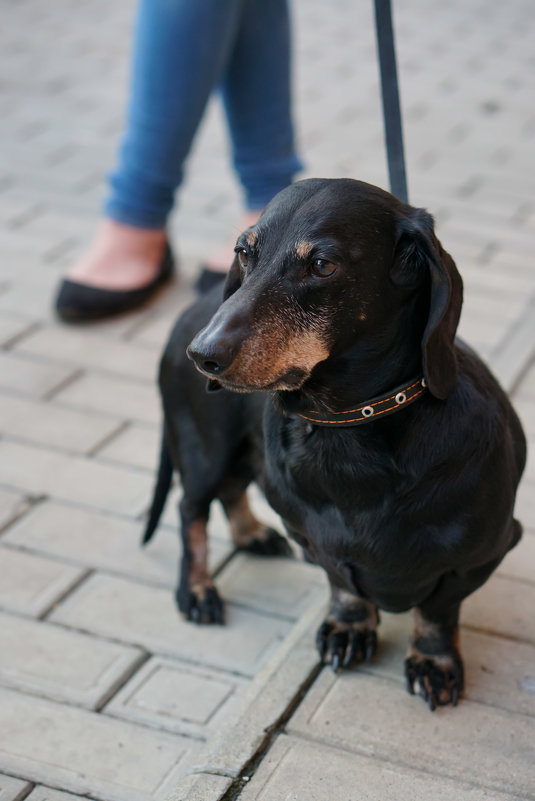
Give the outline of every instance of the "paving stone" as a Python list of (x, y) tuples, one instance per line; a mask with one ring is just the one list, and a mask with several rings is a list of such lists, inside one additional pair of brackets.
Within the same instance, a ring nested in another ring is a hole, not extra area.
[(96, 451), (96, 458), (101, 461), (123, 464), (147, 470), (152, 474), (155, 474), (159, 459), (160, 439), (160, 427), (144, 425), (139, 423), (132, 423)]
[(59, 408), (50, 403), (44, 403), (18, 397), (0, 394), (0, 431), (5, 435), (33, 443), (80, 453), (86, 452), (111, 434), (118, 426), (120, 422), (94, 414), (88, 415), (75, 410)]
[(104, 702), (135, 668), (143, 657), (142, 652), (137, 649), (67, 630), (42, 621), (36, 622), (0, 612), (0, 684), (10, 688), (89, 708), (96, 708)]
[[(535, 647), (531, 644), (516, 642), (461, 627), (460, 644), (465, 666), (465, 697), (469, 700), (515, 712), (535, 716)], [(379, 630), (379, 649), (374, 661), (357, 669), (398, 681), (401, 687), (404, 683), (403, 664), (413, 626), (413, 617), (411, 613), (396, 615), (382, 612)]]
[(35, 495), (49, 495), (56, 498), (126, 515), (140, 514), (147, 506), (150, 490), (147, 477), (121, 467), (97, 464), (91, 460), (46, 450), (21, 443), (2, 441), (0, 445), (0, 482), (11, 488), (17, 488)]
[[(158, 396), (156, 384), (147, 384), (126, 379), (92, 373), (88, 373), (59, 392), (55, 398), (56, 403), (82, 410), (107, 414), (123, 420), (135, 420), (159, 425), (162, 417), (160, 402)], [(155, 442), (159, 443), (159, 434), (155, 434)]]
[(27, 801), (80, 801), (80, 796), (74, 795), (42, 786), (35, 787), (28, 797)]
[(234, 603), (242, 604), (250, 608), (260, 610), (295, 621), (310, 605), (314, 596), (321, 594), (328, 598), (327, 582), (323, 569), (297, 560), (274, 558), (264, 558), (238, 553), (224, 569), (218, 579), (218, 586), (223, 596)]
[(158, 363), (158, 354), (152, 350), (127, 343), (111, 341), (93, 329), (78, 331), (70, 327), (68, 330), (61, 326), (48, 326), (25, 338), (14, 350), (18, 352), (31, 354), (53, 362), (95, 369), (112, 373), (119, 376), (126, 376), (151, 381), (155, 380)]
[(29, 783), (22, 780), (3, 775), (0, 775), (0, 801), (21, 801), (26, 795), (31, 786)]
[(485, 585), (470, 596), (463, 603), (461, 613), (461, 621), (463, 625), (518, 640), (535, 644), (535, 621), (532, 611), (535, 607), (535, 585), (508, 578), (504, 576), (495, 574)]
[(41, 615), (80, 580), (86, 571), (78, 568), (35, 555), (0, 546), (0, 552), (2, 568), (0, 572), (0, 608), (36, 617)]
[(246, 682), (239, 677), (201, 667), (194, 667), (167, 659), (157, 657), (149, 660), (106, 706), (105, 713), (157, 728), (197, 738), (205, 738), (228, 718), (229, 711)]
[(29, 780), (112, 801), (148, 801), (155, 797), (164, 798), (180, 777), (191, 749), (191, 742), (178, 736), (147, 729), (83, 710), (24, 695), (10, 690), (0, 689), (0, 769), (26, 776)]
[(0, 531), (2, 531), (5, 527), (28, 507), (28, 503), (22, 493), (17, 492), (4, 489), (0, 489)]
[(437, 777), (428, 772), (418, 772), (391, 763), (347, 752), (292, 736), (280, 735), (250, 781), (239, 796), (240, 801), (328, 801), (335, 799), (373, 801), (426, 801), (440, 797), (441, 801), (507, 801), (504, 795), (444, 778), (440, 778), (440, 792), (437, 787)]
[(35, 397), (41, 397), (68, 378), (73, 372), (72, 368), (65, 368), (58, 365), (44, 364), (38, 361), (20, 358), (9, 352), (0, 352), (0, 387)]
[(51, 616), (52, 620), (86, 631), (143, 646), (154, 653), (171, 656), (252, 676), (275, 650), (290, 627), (287, 622), (228, 605), (226, 609), (226, 624), (222, 626), (200, 626), (183, 620), (176, 609), (172, 593), (165, 589), (150, 587), (116, 578), (97, 574), (89, 578), (77, 593), (73, 593)]
[(303, 736), (353, 752), (469, 783), (488, 789), (532, 797), (534, 773), (533, 746), (535, 739), (535, 719), (464, 700), (456, 708), (445, 707), (432, 714), (421, 699), (410, 695), (396, 682), (358, 672), (345, 673), (338, 678), (325, 668), (288, 725), (289, 733)]
[[(169, 588), (175, 588), (177, 581), (179, 556), (181, 552), (181, 543), (176, 531), (161, 527), (147, 546), (141, 547), (143, 524), (139, 521), (127, 521), (108, 515), (62, 505), (51, 500), (37, 506), (26, 516), (11, 527), (4, 536), (3, 541), (24, 548), (68, 561), (81, 566), (94, 568), (153, 582)], [(229, 541), (211, 537), (209, 549), (209, 565), (214, 572), (231, 553), (233, 547)]]

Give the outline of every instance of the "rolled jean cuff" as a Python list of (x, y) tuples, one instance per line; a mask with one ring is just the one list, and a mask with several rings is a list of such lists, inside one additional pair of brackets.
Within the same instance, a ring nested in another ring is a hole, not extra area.
[(160, 185), (147, 180), (144, 176), (136, 175), (126, 176), (119, 172), (112, 174), (109, 178), (111, 190), (108, 198), (103, 207), (103, 212), (106, 217), (122, 223), (141, 228), (161, 229), (165, 227), (174, 202), (174, 188)]

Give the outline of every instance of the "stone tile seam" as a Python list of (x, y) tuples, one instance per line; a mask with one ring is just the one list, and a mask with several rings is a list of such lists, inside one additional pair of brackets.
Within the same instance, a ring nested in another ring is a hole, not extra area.
[[(142, 378), (138, 376), (104, 367), (92, 365), (82, 367), (79, 362), (72, 358), (59, 358), (24, 348), (19, 351), (14, 352), (29, 358), (32, 356), (34, 361), (52, 365), (57, 365), (69, 369), (83, 369), (88, 375), (93, 373), (99, 377), (110, 378), (125, 383), (131, 383), (147, 387), (153, 387), (156, 379)], [(157, 363), (160, 356), (161, 347), (150, 347), (144, 344), (142, 348), (136, 344), (135, 347), (146, 355), (149, 351), (154, 353), (155, 365), (155, 372), (157, 367)], [(39, 324), (39, 330), (44, 330), (42, 324)], [(120, 344), (120, 340), (114, 340), (115, 344)], [(89, 338), (85, 344), (91, 341)], [(7, 350), (4, 345), (3, 349)], [(8, 352), (12, 352), (10, 348)], [(19, 335), (16, 335), (17, 340)]]
[[(0, 483), (0, 487), (17, 494), (22, 494), (26, 497), (33, 503), (35, 498), (35, 504), (47, 501), (50, 501), (63, 507), (73, 508), (82, 511), (99, 515), (120, 521), (131, 523), (137, 523), (142, 527), (146, 511), (141, 512), (134, 516), (132, 516), (107, 508), (98, 507), (90, 504), (62, 497), (58, 497), (45, 493), (29, 493), (25, 496), (23, 491), (17, 486), (11, 485), (4, 481)], [(176, 531), (176, 525), (172, 525), (167, 523), (162, 520), (159, 525), (162, 529)], [(0, 436), (0, 442), (4, 439)], [(140, 540), (141, 538), (141, 529), (140, 531)]]
[(109, 459), (95, 458), (100, 450), (110, 444), (122, 434), (131, 429), (133, 420), (128, 419), (123, 419), (118, 422), (117, 426), (88, 449), (85, 453), (85, 457), (96, 462), (108, 462), (112, 464), (117, 464), (121, 466), (131, 467), (142, 472), (149, 472), (154, 473), (154, 470), (148, 471), (147, 468), (141, 468), (135, 465), (131, 465), (127, 462), (115, 462)]
[(55, 597), (55, 598), (43, 612), (32, 619), (39, 620), (44, 620), (72, 594), (76, 592), (79, 588), (85, 584), (94, 572), (94, 570), (90, 568), (82, 568), (82, 572), (80, 576), (72, 581), (72, 582), (65, 591)]
[[(139, 657), (131, 672), (120, 685), (115, 688), (113, 695), (108, 697), (94, 709), (100, 712), (135, 674), (152, 658), (165, 658), (174, 666), (185, 669), (195, 674), (197, 670), (212, 670), (224, 680), (238, 679), (251, 682), (251, 676), (236, 670), (208, 664), (183, 657), (179, 657), (174, 654), (167, 654), (149, 650), (145, 645), (135, 642), (118, 639), (114, 637), (91, 631), (59, 621), (39, 618), (16, 611), (2, 609), (3, 614), (16, 618), (20, 618), (34, 622), (42, 622), (61, 630), (84, 635), (97, 641), (135, 649), (139, 650)], [(71, 702), (56, 701), (67, 706), (80, 706)], [(30, 695), (40, 695), (36, 692), (27, 691)], [(17, 690), (23, 695), (26, 691)], [(150, 729), (155, 726), (146, 726)], [(47, 698), (44, 694), (42, 697)]]
[[(71, 369), (72, 372), (42, 395), (42, 400), (50, 402), (54, 400), (55, 396), (79, 380), (87, 372), (84, 368), (71, 366), (64, 369)], [(30, 359), (28, 358), (28, 354), (23, 351), (21, 354), (26, 360), (35, 363), (41, 363), (41, 360), (36, 358)]]
[[(28, 786), (22, 789), (16, 797), (11, 801), (22, 801), (35, 789), (36, 785), (28, 779), (22, 778), (23, 781), (27, 782)], [(19, 779), (22, 777), (15, 776), (4, 770), (1, 773), (9, 778)]]
[[(105, 410), (98, 409), (75, 402), (64, 401), (59, 394), (50, 400), (50, 405), (54, 408), (66, 411), (73, 411), (91, 417), (95, 417), (103, 419), (107, 419), (119, 422), (126, 422), (132, 424), (137, 424), (157, 428), (158, 423), (152, 422), (145, 417), (137, 417), (131, 414), (127, 416), (120, 416), (116, 413)], [(149, 385), (154, 388), (154, 382)]]
[[(148, 653), (144, 653), (140, 651), (137, 657), (129, 666), (124, 668), (123, 672), (108, 688), (95, 705), (90, 706), (82, 701), (71, 698), (60, 698), (44, 689), (30, 686), (21, 687), (20, 684), (12, 684), (0, 677), (0, 688), (15, 692), (22, 696), (29, 696), (52, 702), (68, 708), (74, 708), (97, 714), (102, 714), (103, 707), (110, 702), (113, 698), (135, 674), (152, 656)], [(103, 673), (109, 672), (122, 657), (119, 654), (113, 662), (109, 664)], [(106, 717), (115, 717), (106, 712)], [(102, 641), (102, 638), (93, 638)], [(140, 724), (145, 728), (145, 724)]]
[(105, 708), (125, 686), (151, 658), (151, 653), (141, 648), (138, 656), (124, 671), (118, 679), (109, 686), (108, 690), (94, 707), (95, 712), (101, 714), (108, 714), (109, 718), (112, 716), (105, 712)]
[[(62, 621), (39, 618), (64, 630), (82, 634), (107, 642), (118, 645), (136, 648), (152, 657), (159, 657), (174, 661), (186, 667), (212, 670), (220, 673), (224, 676), (234, 677), (251, 682), (252, 676), (237, 669), (230, 669), (208, 662), (203, 662), (184, 656), (177, 657), (176, 652), (167, 651), (163, 648), (150, 648), (144, 643), (135, 640), (119, 639), (118, 637), (88, 629), (82, 626), (68, 623)], [(35, 617), (10, 610), (1, 610), (8, 614), (36, 621)]]
[[(140, 578), (135, 574), (95, 564), (88, 564), (69, 556), (63, 556), (32, 545), (20, 544), (6, 540), (0, 537), (0, 544), (2, 548), (37, 556), (45, 558), (51, 561), (89, 571), (90, 575), (101, 574), (115, 578), (120, 579), (152, 589), (169, 590), (171, 593), (174, 588), (174, 584), (161, 582), (155, 579), (145, 578)], [(7, 527), (2, 533), (7, 533)], [(214, 571), (213, 575), (217, 575)]]
[[(102, 456), (98, 453), (87, 452), (86, 456), (91, 461), (96, 464), (109, 467), (124, 468), (141, 476), (146, 476), (149, 480), (153, 480), (156, 474), (158, 458), (155, 452), (154, 466), (150, 468), (145, 466), (106, 456)], [(119, 428), (118, 430), (111, 433), (110, 437), (104, 438), (103, 442), (99, 442), (96, 447), (100, 450), (102, 448), (113, 442), (116, 438), (122, 434), (124, 429)], [(130, 419), (124, 422), (127, 428), (132, 424), (140, 422), (136, 420)]]
[(2, 344), (1, 350), (9, 352), (27, 337), (41, 330), (43, 326), (42, 322), (36, 321), (28, 324), (28, 327), (27, 327), (4, 340)]
[[(96, 463), (94, 459), (88, 458), (84, 452), (61, 449), (60, 448), (4, 433), (0, 437), (0, 441), (31, 448), (48, 453), (52, 453), (64, 456), (68, 459), (73, 459), (93, 464)], [(141, 469), (135, 466), (124, 463), (120, 467), (128, 473), (138, 475), (142, 472), (146, 473), (146, 469)], [(5, 482), (0, 482), (0, 488), (3, 486), (11, 490), (21, 491), (20, 488)], [(87, 506), (94, 510), (100, 507)], [(51, 499), (56, 496), (50, 495)]]
[[(62, 701), (45, 696), (40, 696), (35, 692), (28, 692), (12, 687), (5, 687), (4, 689), (14, 696), (36, 698), (44, 702), (50, 707), (56, 707), (69, 710), (77, 710), (93, 718), (112, 721), (119, 726), (123, 726), (126, 732), (135, 730), (147, 732), (153, 732), (156, 730), (170, 738), (180, 741), (190, 741), (195, 744), (200, 741), (188, 735), (176, 732), (171, 732), (148, 725), (138, 720), (121, 718), (121, 717), (110, 715), (103, 711), (92, 709), (75, 704), (66, 701)], [(6, 775), (12, 775), (13, 778), (20, 778), (26, 781), (34, 781), (25, 776), (14, 773), (10, 774), (2, 767), (0, 771)], [(66, 788), (64, 786), (55, 788), (65, 792)], [(184, 756), (180, 755), (179, 761)], [(177, 763), (171, 767), (175, 768)]]
[[(10, 444), (27, 446), (51, 453), (64, 456), (70, 458), (82, 459), (91, 462), (96, 461), (91, 458), (91, 451), (95, 446), (92, 444), (88, 450), (76, 450), (65, 448), (60, 445), (40, 442), (22, 435), (16, 435), (9, 433), (4, 433), (1, 439), (5, 442)], [(146, 469), (142, 470), (127, 463), (121, 463), (120, 467), (130, 472), (141, 473), (139, 472), (147, 473)], [(117, 426), (111, 433), (98, 440), (97, 445), (102, 441), (113, 435), (117, 429), (122, 425), (122, 421), (117, 421)], [(108, 418), (111, 426), (113, 424), (111, 418)]]
[(42, 786), (55, 792), (65, 793), (69, 795), (73, 795), (81, 801), (109, 801), (105, 798), (86, 794), (86, 793), (82, 796), (65, 788), (64, 783), (62, 786), (49, 784), (39, 780), (29, 779), (21, 773), (16, 773), (11, 769), (2, 768), (2, 773), (10, 778), (17, 779), (27, 782), (30, 786), (30, 789), (25, 792), (19, 797), (18, 797), (13, 801), (22, 801), (28, 797), (33, 791)]
[(22, 494), (20, 498), (20, 509), (16, 510), (0, 524), (0, 544), (2, 541), (2, 535), (7, 532), (10, 527), (16, 523), (17, 523), (36, 506), (42, 501), (43, 496), (37, 496), (33, 497), (30, 495), (26, 495)]

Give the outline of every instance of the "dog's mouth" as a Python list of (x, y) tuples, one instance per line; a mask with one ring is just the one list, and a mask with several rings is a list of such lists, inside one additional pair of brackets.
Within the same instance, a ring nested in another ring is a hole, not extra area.
[(271, 381), (265, 381), (255, 380), (245, 383), (241, 377), (234, 377), (229, 374), (224, 374), (220, 376), (216, 376), (198, 368), (201, 373), (207, 377), (214, 386), (210, 387), (213, 389), (221, 388), (240, 393), (250, 393), (258, 391), (274, 392), (277, 391), (294, 391), (300, 389), (309, 377), (310, 372), (301, 368), (294, 367), (281, 376)]

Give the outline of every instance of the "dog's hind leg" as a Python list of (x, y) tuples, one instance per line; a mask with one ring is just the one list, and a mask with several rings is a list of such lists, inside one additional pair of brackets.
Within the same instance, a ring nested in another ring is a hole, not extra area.
[(379, 617), (376, 606), (368, 600), (331, 585), (331, 604), (328, 615), (317, 631), (316, 640), (317, 647), (323, 662), (330, 664), (334, 671), (352, 664), (371, 659), (375, 653), (377, 645), (377, 628)]
[(293, 552), (287, 540), (276, 531), (258, 521), (251, 511), (244, 485), (232, 479), (226, 479), (222, 484), (218, 492), (218, 497), (222, 504), (229, 522), (233, 541), (237, 549), (258, 555), (269, 556), (293, 556)]
[(214, 584), (208, 568), (208, 541), (207, 528), (209, 503), (192, 504), (185, 496), (179, 505), (183, 551), (180, 567), (180, 577), (176, 595), (178, 608), (187, 619), (199, 623), (223, 623), (223, 603)]

